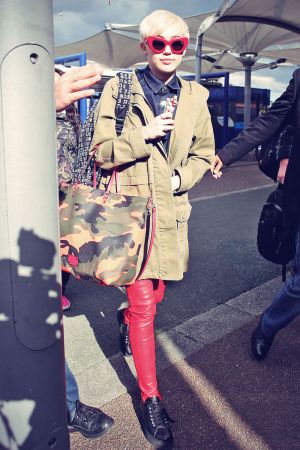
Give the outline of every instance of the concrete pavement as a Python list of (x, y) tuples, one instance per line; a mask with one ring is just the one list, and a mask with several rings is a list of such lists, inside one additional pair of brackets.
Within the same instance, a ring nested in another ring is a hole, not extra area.
[[(300, 361), (299, 319), (277, 335), (268, 358), (263, 362), (254, 361), (250, 353), (250, 336), (260, 314), (271, 301), (281, 282), (280, 278), (276, 278), (184, 323), (157, 336), (157, 353), (160, 388), (165, 398), (164, 402), (170, 415), (174, 419), (175, 449), (186, 450), (190, 449), (197, 450), (203, 449), (226, 450), (242, 449), (251, 450), (286, 450), (299, 449), (300, 380), (298, 376)], [(135, 414), (139, 401), (132, 358), (124, 358), (120, 353), (106, 360), (83, 318), (75, 317), (80, 323), (76, 324), (73, 318), (65, 319), (67, 357), (79, 383), (81, 399), (87, 403), (98, 406), (115, 418), (115, 425), (106, 436), (95, 440), (84, 439), (79, 433), (71, 434), (71, 450), (97, 449), (102, 450), (145, 450), (153, 448), (144, 438)]]
[[(250, 336), (260, 314), (272, 300), (276, 291), (281, 285), (281, 279), (277, 277), (246, 291), (235, 297), (196, 315), (157, 334), (157, 361), (159, 385), (170, 416), (174, 419), (175, 450), (233, 450), (237, 449), (254, 450), (300, 450), (299, 438), (300, 388), (298, 377), (300, 363), (299, 352), (300, 337), (298, 331), (300, 320), (294, 322), (279, 333), (266, 360), (262, 362), (254, 361), (250, 351)], [(98, 298), (79, 300), (93, 302), (93, 318), (84, 314), (85, 306), (75, 308), (75, 313), (64, 318), (67, 359), (76, 376), (79, 385), (81, 401), (100, 407), (115, 419), (115, 424), (105, 437), (93, 440), (84, 439), (78, 432), (71, 435), (71, 450), (147, 450), (152, 448), (141, 432), (136, 414), (139, 402), (139, 397), (132, 358), (124, 358), (121, 353), (110, 352), (107, 345), (100, 338), (105, 317), (118, 307), (123, 298), (119, 293), (109, 307), (97, 307)], [(194, 189), (191, 196), (194, 202), (236, 191), (246, 191), (272, 185), (253, 165), (244, 164), (241, 170), (236, 166), (225, 170), (221, 183), (214, 184), (208, 176)], [(117, 323), (110, 321), (111, 336), (118, 340)], [(216, 282), (225, 284), (226, 271)], [(173, 314), (169, 306), (163, 313)], [(167, 308), (164, 304), (158, 308)], [(232, 284), (239, 281), (232, 279)]]
[[(277, 288), (280, 284), (280, 279), (276, 278), (231, 300), (168, 330), (157, 334), (157, 359), (158, 373), (170, 365), (180, 361), (201, 349), (205, 345), (209, 344), (251, 321), (270, 303)], [(85, 317), (80, 315), (72, 318), (65, 317), (64, 321), (66, 356), (79, 384), (81, 397), (85, 403), (102, 406), (136, 386), (135, 372), (132, 358), (124, 358), (120, 352), (108, 358), (103, 353), (94, 336), (93, 331)], [(116, 323), (116, 341), (118, 338), (118, 332)]]

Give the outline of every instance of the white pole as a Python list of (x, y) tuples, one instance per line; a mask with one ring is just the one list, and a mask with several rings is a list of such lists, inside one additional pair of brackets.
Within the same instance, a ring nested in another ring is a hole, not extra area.
[(250, 125), (251, 119), (251, 67), (253, 66), (247, 65), (249, 66), (245, 66), (245, 77), (244, 98), (244, 128), (246, 128)]
[(201, 74), (202, 54), (202, 48), (203, 34), (202, 34), (198, 36), (197, 37), (196, 57), (195, 66), (195, 81), (200, 84), (201, 82)]
[(251, 76), (252, 66), (254, 65), (257, 58), (257, 53), (241, 53), (239, 59), (243, 65), (245, 69), (245, 75), (244, 98), (244, 128), (248, 127), (251, 121)]
[(54, 97), (53, 90), (53, 15), (51, 0), (1, 0), (0, 31), (0, 180), (0, 353), (1, 368), (0, 373), (0, 447), (4, 449), (41, 450), (69, 450), (69, 438), (66, 421), (66, 412), (63, 337), (61, 318), (58, 242), (59, 235), (58, 222)]

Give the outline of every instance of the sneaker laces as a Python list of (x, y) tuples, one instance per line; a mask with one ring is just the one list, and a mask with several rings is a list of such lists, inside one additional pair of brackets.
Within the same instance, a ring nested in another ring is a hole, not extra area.
[(166, 409), (162, 408), (160, 404), (156, 401), (148, 402), (147, 406), (151, 420), (153, 427), (158, 428), (160, 424), (161, 425), (166, 426), (169, 428), (169, 421), (174, 423), (175, 421), (171, 419), (166, 410)]
[(128, 327), (129, 329), (128, 325), (126, 330), (125, 330), (126, 332), (124, 333), (125, 339), (125, 343), (126, 345), (130, 345), (129, 335), (129, 331)]

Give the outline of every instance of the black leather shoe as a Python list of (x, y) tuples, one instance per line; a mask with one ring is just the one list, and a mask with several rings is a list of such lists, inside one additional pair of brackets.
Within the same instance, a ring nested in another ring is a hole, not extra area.
[(173, 449), (173, 437), (171, 429), (168, 420), (170, 420), (165, 410), (161, 406), (160, 401), (157, 396), (147, 398), (145, 402), (142, 401), (140, 407), (140, 420), (142, 429), (144, 434), (146, 438), (155, 448), (160, 449)]
[(129, 325), (124, 322), (124, 315), (125, 309), (118, 310), (117, 317), (120, 331), (120, 340), (119, 338), (121, 352), (122, 352), (124, 356), (131, 356), (132, 354), (129, 338)]
[(267, 355), (272, 345), (274, 337), (267, 337), (262, 333), (261, 326), (261, 322), (254, 331), (251, 338), (251, 346), (252, 352), (254, 356), (257, 360), (263, 360)]
[(100, 410), (96, 408), (86, 405), (77, 400), (76, 403), (76, 409), (75, 414), (72, 420), (68, 424), (69, 432), (79, 432), (86, 438), (96, 438), (106, 433), (110, 429), (114, 422), (112, 418), (108, 416)]

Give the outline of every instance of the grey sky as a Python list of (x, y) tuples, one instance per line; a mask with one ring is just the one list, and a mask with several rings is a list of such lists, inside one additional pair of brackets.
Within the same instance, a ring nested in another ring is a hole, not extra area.
[(104, 29), (105, 23), (109, 22), (114, 23), (125, 23), (136, 24), (140, 22), (142, 18), (154, 10), (159, 9), (167, 9), (181, 16), (187, 16), (215, 10), (222, 4), (223, 0), (128, 0), (113, 0), (110, 6), (108, 0), (53, 0), (54, 13), (55, 41), (56, 46), (83, 39), (96, 33)]
[[(211, 11), (218, 9), (224, 0), (113, 0), (110, 6), (108, 0), (53, 0), (54, 16), (54, 33), (56, 46), (80, 40), (97, 33), (104, 29), (105, 23), (109, 22), (114, 23), (126, 23), (135, 24), (139, 23), (144, 16), (156, 9), (167, 9), (183, 17)], [(284, 89), (292, 75), (294, 68), (290, 67), (288, 68), (281, 68), (274, 70), (269, 69), (253, 73), (253, 87), (263, 87), (272, 89), (272, 99), (276, 98)], [(243, 85), (243, 72), (231, 77), (231, 83)]]

